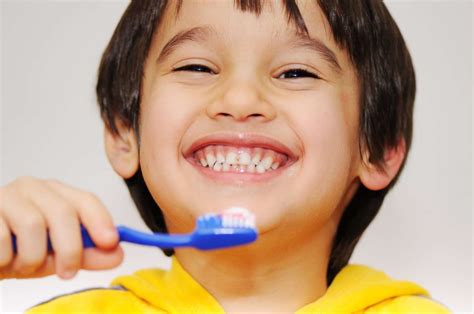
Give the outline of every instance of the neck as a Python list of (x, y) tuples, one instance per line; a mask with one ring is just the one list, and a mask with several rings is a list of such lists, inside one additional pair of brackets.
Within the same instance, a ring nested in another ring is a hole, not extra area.
[(186, 249), (176, 251), (176, 256), (185, 270), (210, 293), (221, 305), (227, 313), (249, 313), (278, 312), (292, 313), (303, 306), (316, 300), (324, 294), (327, 288), (326, 275), (334, 229), (335, 224), (328, 223), (316, 232), (304, 235), (304, 241), (300, 241), (302, 235), (292, 235), (287, 232), (276, 230), (260, 235), (259, 240), (251, 245), (230, 249), (208, 252)]

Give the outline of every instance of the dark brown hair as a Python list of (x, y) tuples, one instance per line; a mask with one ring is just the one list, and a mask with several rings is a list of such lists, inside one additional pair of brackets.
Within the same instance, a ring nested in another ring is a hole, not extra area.
[[(378, 0), (314, 0), (320, 7), (330, 26), (333, 37), (338, 46), (347, 53), (357, 74), (360, 91), (360, 112), (359, 121), (360, 145), (366, 148), (369, 153), (369, 162), (383, 171), (384, 152), (388, 149), (397, 147), (400, 140), (405, 140), (407, 154), (411, 145), (412, 131), (412, 116), (416, 87), (414, 71), (410, 55), (399, 29), (382, 1)], [(119, 119), (126, 127), (133, 127), (138, 135), (140, 95), (144, 64), (147, 57), (153, 35), (168, 4), (168, 0), (132, 0), (120, 21), (103, 55), (100, 66), (97, 87), (97, 97), (103, 120), (110, 130), (117, 132), (115, 121)], [(371, 191), (361, 185), (342, 215), (333, 243), (327, 274), (327, 281), (329, 285), (335, 276), (347, 263), (362, 234), (378, 212), (387, 193), (397, 180), (401, 171), (387, 188), (379, 191)], [(142, 218), (154, 232), (167, 232), (162, 212), (149, 192), (139, 170), (131, 179), (125, 180)], [(282, 0), (289, 23), (294, 23), (298, 31), (307, 34), (307, 29), (295, 0)], [(262, 9), (262, 0), (234, 0), (237, 9), (252, 12), (259, 15)], [(177, 14), (183, 0), (177, 0)], [(168, 255), (172, 254), (172, 250), (164, 252)]]

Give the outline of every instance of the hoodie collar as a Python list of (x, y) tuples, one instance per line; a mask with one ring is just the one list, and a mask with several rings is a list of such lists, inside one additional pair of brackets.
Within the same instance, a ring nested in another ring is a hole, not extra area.
[(209, 313), (216, 314), (225, 313), (223, 309), (213, 296), (208, 292), (184, 270), (176, 258), (173, 256), (170, 270), (150, 269), (141, 270), (129, 276), (124, 276), (116, 278), (111, 285), (120, 285), (133, 293), (138, 297), (155, 307), (170, 313)]
[[(295, 312), (299, 314), (308, 313), (349, 313), (357, 312), (389, 299), (406, 295), (420, 295), (429, 296), (428, 292), (417, 284), (411, 282), (393, 280), (384, 273), (362, 265), (348, 265), (339, 272), (323, 296)], [(208, 292), (185, 271), (175, 257), (173, 257), (170, 271), (156, 269), (142, 270), (132, 275), (117, 277), (111, 285), (121, 285), (141, 299), (155, 307), (170, 313), (226, 313), (214, 297)]]

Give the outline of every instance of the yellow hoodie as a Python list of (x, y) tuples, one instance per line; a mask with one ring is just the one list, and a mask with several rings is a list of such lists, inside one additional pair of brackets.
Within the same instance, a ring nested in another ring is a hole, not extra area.
[[(177, 259), (173, 258), (171, 270), (167, 271), (154, 269), (150, 270), (141, 270), (132, 275), (118, 277), (112, 283), (112, 288), (104, 289), (92, 289), (59, 297), (30, 309), (28, 313), (151, 313), (225, 313), (217, 301), (182, 268)], [(445, 307), (431, 300), (427, 291), (421, 287), (411, 282), (392, 280), (383, 273), (362, 265), (347, 265), (335, 278), (323, 296), (313, 303), (309, 304), (298, 310), (296, 314), (312, 313), (450, 313)]]

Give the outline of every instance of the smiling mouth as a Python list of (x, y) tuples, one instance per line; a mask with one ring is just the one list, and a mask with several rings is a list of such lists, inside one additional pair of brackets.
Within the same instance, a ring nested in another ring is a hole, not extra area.
[(215, 172), (251, 173), (252, 174), (263, 174), (267, 172), (273, 171), (285, 166), (289, 162), (289, 157), (285, 154), (268, 149), (259, 147), (240, 147), (220, 145), (209, 145), (194, 152), (193, 155), (194, 162), (204, 168), (207, 168)]
[(293, 164), (299, 159), (297, 154), (284, 144), (277, 140), (267, 136), (253, 133), (240, 133), (222, 132), (203, 137), (197, 140), (182, 153), (185, 158), (198, 172), (214, 181), (218, 181), (227, 184), (236, 184), (265, 182), (277, 177)]

